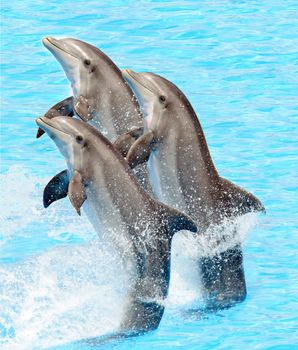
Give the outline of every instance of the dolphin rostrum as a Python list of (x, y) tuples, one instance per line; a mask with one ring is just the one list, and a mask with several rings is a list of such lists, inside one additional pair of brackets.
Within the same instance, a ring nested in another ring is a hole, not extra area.
[[(128, 300), (119, 331), (136, 333), (145, 332), (157, 328), (164, 311), (163, 301), (167, 296), (170, 274), (171, 241), (175, 232), (181, 230), (198, 231), (195, 223), (187, 216), (178, 211), (152, 199), (136, 181), (130, 168), (122, 156), (104, 136), (91, 126), (79, 120), (62, 116), (52, 119), (44, 117), (37, 119), (37, 123), (54, 141), (66, 160), (70, 177), (70, 181), (67, 191), (71, 203), (79, 214), (82, 207), (98, 232), (101, 225), (117, 246), (117, 241), (126, 240), (127, 244), (121, 247), (127, 250), (133, 262), (133, 268), (134, 282), (130, 289)], [(55, 189), (54, 183), (51, 191), (55, 193), (60, 191)]]
[[(149, 178), (155, 194), (157, 198), (165, 203), (190, 215), (203, 231), (206, 239), (218, 238), (215, 244), (218, 249), (214, 256), (209, 252), (204, 256), (197, 259), (207, 306), (210, 309), (225, 308), (243, 300), (246, 295), (246, 287), (243, 266), (243, 261), (241, 245), (232, 240), (233, 246), (227, 247), (229, 238), (225, 233), (225, 222), (241, 216), (246, 213), (264, 211), (263, 205), (255, 196), (225, 179), (220, 177), (211, 158), (201, 125), (189, 101), (180, 89), (172, 83), (164, 78), (152, 73), (139, 73), (126, 69), (123, 73), (124, 78), (128, 81), (141, 105), (144, 116), (144, 134), (140, 136), (129, 150), (127, 156), (128, 163), (133, 167), (148, 160)], [(237, 237), (237, 226), (232, 234)]]

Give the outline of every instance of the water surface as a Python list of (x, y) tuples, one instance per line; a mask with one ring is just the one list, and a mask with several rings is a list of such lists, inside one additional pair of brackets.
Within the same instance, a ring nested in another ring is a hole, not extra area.
[[(1, 154), (0, 307), (0, 344), (1, 349), (129, 349), (258, 349), (275, 350), (296, 349), (298, 342), (298, 272), (297, 147), (298, 123), (297, 100), (298, 78), (297, 2), (293, 0), (275, 1), (126, 1), (24, 1), (10, 0), (2, 3), (2, 11)], [(99, 241), (85, 216), (78, 217), (66, 198), (45, 211), (42, 206), (42, 188), (52, 176), (65, 168), (64, 161), (49, 138), (35, 139), (36, 127), (34, 119), (70, 93), (69, 85), (58, 62), (41, 44), (41, 38), (48, 35), (56, 37), (76, 37), (98, 46), (122, 68), (128, 67), (138, 71), (151, 71), (165, 76), (179, 86), (189, 98), (201, 121), (212, 156), (220, 174), (257, 195), (266, 206), (267, 213), (245, 239), (244, 254), (248, 296), (244, 303), (214, 315), (185, 314), (185, 307), (200, 298), (199, 291), (183, 284), (183, 262), (173, 259), (172, 282), (165, 315), (158, 330), (140, 337), (97, 345), (74, 342), (79, 339), (109, 334), (118, 322), (121, 305), (121, 267), (106, 246)]]

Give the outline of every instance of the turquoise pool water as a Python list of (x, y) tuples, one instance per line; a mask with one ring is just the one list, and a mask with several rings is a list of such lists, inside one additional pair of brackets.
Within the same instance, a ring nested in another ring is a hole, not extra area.
[[(298, 213), (297, 206), (298, 170), (297, 51), (297, 0), (232, 1), (75, 1), (11, 1), (2, 2), (2, 12), (1, 153), (0, 306), (0, 349), (7, 349), (166, 349), (258, 349), (275, 350), (298, 349)], [(42, 188), (52, 176), (65, 167), (63, 159), (49, 138), (35, 139), (36, 127), (34, 119), (55, 103), (69, 95), (70, 89), (61, 67), (41, 43), (41, 38), (48, 35), (59, 37), (76, 37), (102, 48), (121, 68), (129, 67), (137, 71), (152, 71), (165, 76), (179, 86), (190, 99), (200, 119), (214, 160), (220, 174), (256, 194), (266, 206), (267, 214), (247, 236), (244, 243), (244, 255), (248, 297), (244, 303), (213, 315), (186, 314), (186, 306), (200, 299), (196, 289), (184, 288), (174, 256), (171, 288), (165, 315), (157, 331), (140, 337), (98, 344), (82, 343), (77, 340), (109, 334), (118, 320), (121, 302), (119, 266), (105, 245), (100, 243), (85, 216), (79, 219), (66, 199), (46, 210), (42, 206)]]

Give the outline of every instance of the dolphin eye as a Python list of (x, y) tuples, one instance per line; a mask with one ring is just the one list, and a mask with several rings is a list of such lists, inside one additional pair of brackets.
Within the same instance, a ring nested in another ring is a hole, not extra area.
[(75, 136), (77, 137), (75, 138), (78, 143), (81, 143), (83, 141), (83, 137), (81, 135), (77, 135), (79, 136)]
[(165, 96), (161, 95), (159, 98), (160, 102), (165, 102), (166, 98)]
[(87, 67), (88, 66), (92, 63), (91, 62), (89, 59), (85, 59), (87, 60), (84, 60), (84, 63)]

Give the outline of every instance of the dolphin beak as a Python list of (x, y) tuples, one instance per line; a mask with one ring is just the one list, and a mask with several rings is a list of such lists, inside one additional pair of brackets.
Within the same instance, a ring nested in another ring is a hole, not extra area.
[[(45, 117), (49, 119), (62, 116), (72, 117), (74, 115), (73, 110), (73, 98), (71, 95), (70, 97), (66, 99), (59, 102), (52, 107), (42, 116), (39, 118)], [(37, 138), (41, 137), (44, 133), (44, 132), (40, 127), (37, 132), (36, 137)]]
[(59, 48), (56, 43), (57, 41), (57, 40), (51, 37), (44, 37), (46, 38), (42, 38), (42, 42), (45, 47), (49, 49), (50, 47), (55, 46), (57, 47), (55, 48)]
[(37, 139), (47, 132), (48, 128), (49, 127), (53, 128), (53, 127), (50, 123), (51, 118), (49, 118), (44, 115), (35, 119), (35, 121), (38, 126), (38, 130), (36, 136)]
[(51, 37), (44, 37), (46, 38), (42, 38), (42, 42), (45, 46), (49, 43), (47, 42), (50, 42)]
[(56, 57), (60, 62), (61, 57), (61, 53), (68, 54), (66, 55), (71, 56), (77, 60), (80, 60), (80, 58), (78, 57), (70, 51), (68, 46), (63, 42), (59, 41), (59, 40), (52, 37), (46, 37), (42, 39), (42, 41), (43, 45), (56, 56)]
[(127, 81), (134, 91), (135, 90), (139, 90), (137, 86), (139, 85), (141, 88), (146, 90), (150, 92), (151, 93), (155, 94), (153, 90), (148, 85), (148, 83), (145, 79), (145, 82), (143, 78), (143, 81), (138, 74), (138, 73), (130, 69), (123, 69), (121, 70), (123, 78)]
[[(40, 130), (43, 124), (44, 124), (43, 120), (43, 116), (36, 118), (35, 120), (36, 124), (40, 127)], [(45, 133), (44, 129), (43, 131), (42, 129), (43, 133)]]

